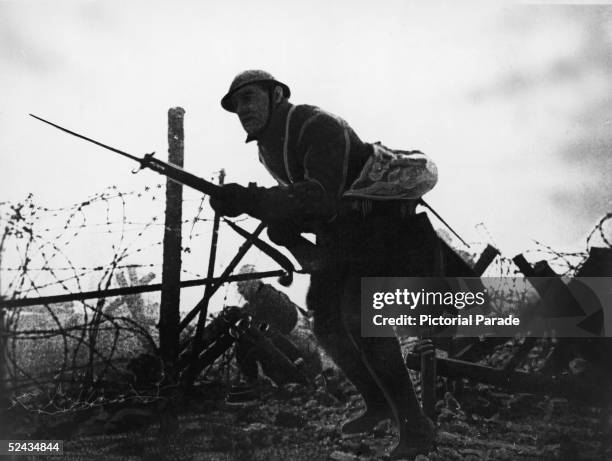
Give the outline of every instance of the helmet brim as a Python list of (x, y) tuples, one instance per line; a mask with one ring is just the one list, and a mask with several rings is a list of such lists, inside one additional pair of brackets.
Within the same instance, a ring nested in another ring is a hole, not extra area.
[(283, 93), (284, 97), (289, 98), (291, 94), (290, 88), (285, 84), (276, 80), (270, 79), (261, 79), (247, 82), (232, 89), (221, 99), (221, 106), (229, 112), (236, 113), (235, 106), (232, 102), (231, 98), (236, 92), (247, 86), (255, 84), (260, 84), (265, 83), (274, 86), (279, 86), (283, 89)]

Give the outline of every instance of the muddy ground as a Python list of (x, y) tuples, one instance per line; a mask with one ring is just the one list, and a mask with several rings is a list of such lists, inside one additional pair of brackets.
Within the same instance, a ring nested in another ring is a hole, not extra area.
[[(277, 389), (269, 383), (262, 383), (260, 398), (247, 405), (230, 405), (225, 402), (226, 386), (220, 382), (201, 383), (192, 394), (173, 406), (177, 419), (169, 436), (160, 437), (158, 404), (138, 405), (122, 403), (111, 406), (98, 406), (86, 411), (61, 413), (49, 416), (13, 411), (6, 438), (65, 439), (65, 454), (62, 458), (46, 456), (40, 459), (161, 460), (333, 460), (340, 461), (389, 459), (385, 452), (396, 441), (393, 427), (389, 420), (379, 424), (372, 433), (348, 437), (340, 435), (339, 426), (346, 417), (359, 411), (363, 403), (350, 384), (339, 375), (328, 379), (328, 386), (309, 389), (292, 383)], [(426, 456), (418, 456), (417, 460), (612, 460), (612, 449), (606, 446), (611, 440), (603, 410), (574, 403), (564, 399), (526, 394), (513, 394), (485, 385), (465, 383), (461, 391), (450, 392), (450, 383), (440, 379), (438, 409), (438, 434), (435, 448)]]

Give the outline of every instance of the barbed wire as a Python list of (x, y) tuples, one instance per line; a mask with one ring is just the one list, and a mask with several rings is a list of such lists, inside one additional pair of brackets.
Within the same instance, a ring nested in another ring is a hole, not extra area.
[[(3, 286), (5, 296), (11, 298), (33, 292), (34, 286), (28, 286), (23, 276), (24, 272), (44, 272), (48, 279), (44, 284), (32, 281), (39, 289), (56, 285), (64, 291), (74, 290), (74, 285), (67, 286), (67, 282), (77, 282), (96, 272), (105, 273), (109, 264), (90, 266), (76, 263), (65, 251), (67, 246), (72, 245), (86, 232), (90, 233), (115, 235), (118, 239), (109, 241), (110, 250), (117, 253), (111, 260), (119, 257), (120, 261), (114, 261), (115, 269), (131, 266), (147, 267), (153, 269), (161, 269), (162, 264), (122, 264), (127, 258), (156, 249), (162, 245), (161, 231), (164, 225), (159, 218), (163, 210), (158, 206), (157, 213), (145, 220), (128, 219), (126, 210), (128, 197), (139, 200), (156, 199), (156, 195), (162, 188), (161, 183), (153, 187), (147, 186), (140, 190), (121, 192), (114, 186), (81, 202), (63, 208), (49, 208), (35, 205), (31, 195), (22, 202), (14, 205), (4, 201), (0, 207), (0, 219), (5, 225), (5, 236), (12, 237), (8, 243), (13, 245), (12, 265), (3, 264), (0, 268), (4, 277), (9, 274), (10, 280)], [(192, 219), (182, 220), (183, 226), (190, 226), (187, 244), (182, 247), (183, 253), (190, 253), (194, 240), (211, 232), (200, 227), (213, 218), (202, 216), (205, 202), (200, 198), (197, 212)], [(98, 208), (98, 216), (102, 214), (106, 219), (91, 223), (84, 210), (103, 205), (102, 213)], [(153, 227), (160, 228), (155, 240), (143, 246), (143, 235)], [(185, 269), (183, 273), (201, 276), (198, 271)], [(33, 258), (35, 254), (40, 264), (33, 267)], [(49, 225), (53, 221), (64, 221), (61, 225)], [(60, 272), (72, 272), (69, 276), (59, 275)], [(119, 209), (120, 219), (113, 219)], [(58, 264), (60, 258), (65, 264)], [(36, 226), (42, 222), (46, 225)]]
[[(86, 284), (95, 284), (98, 290), (107, 290), (116, 280), (121, 285), (123, 271), (146, 270), (152, 271), (148, 280), (161, 273), (162, 263), (151, 263), (145, 260), (154, 257), (160, 261), (163, 242), (164, 185), (159, 184), (127, 192), (119, 191), (115, 185), (70, 206), (55, 208), (37, 206), (31, 193), (20, 203), (0, 202), (0, 276), (2, 293), (6, 299), (16, 299), (25, 296), (42, 296), (47, 289), (69, 293), (83, 292)], [(83, 301), (54, 305), (43, 305), (36, 311), (19, 308), (6, 313), (2, 338), (7, 347), (5, 353), (8, 364), (7, 382), (13, 391), (13, 404), (32, 410), (47, 412), (53, 407), (54, 412), (90, 407), (100, 394), (97, 390), (109, 372), (129, 390), (131, 374), (117, 365), (144, 353), (157, 353), (157, 312), (139, 295), (125, 295), (108, 304), (104, 297), (90, 302)], [(193, 246), (200, 237), (212, 233), (206, 228), (213, 217), (203, 198), (182, 201), (191, 218), (181, 221), (186, 237), (181, 251), (184, 257), (191, 255)], [(79, 390), (59, 408), (53, 404), (66, 386)], [(201, 278), (200, 270), (183, 264), (182, 273)], [(146, 399), (132, 388), (130, 398)], [(40, 378), (53, 368), (53, 379)], [(95, 259), (107, 262), (91, 264)]]
[[(162, 263), (150, 263), (152, 255), (159, 257), (163, 243), (163, 184), (157, 184), (126, 192), (119, 191), (115, 185), (67, 207), (49, 208), (36, 205), (33, 196), (29, 195), (20, 203), (0, 202), (0, 279), (8, 278), (8, 284), (1, 286), (5, 298), (14, 299), (33, 294), (40, 297), (48, 288), (68, 293), (83, 292), (86, 284), (95, 285), (98, 290), (108, 290), (115, 282), (120, 284), (125, 270), (129, 272), (132, 284), (138, 279), (137, 270), (147, 271), (154, 277), (161, 272)], [(135, 389), (129, 379), (130, 372), (120, 364), (128, 364), (140, 354), (157, 353), (157, 312), (139, 295), (125, 295), (110, 303), (104, 297), (92, 302), (82, 301), (57, 305), (45, 305), (37, 311), (19, 308), (7, 313), (3, 338), (9, 341), (6, 354), (10, 366), (8, 380), (12, 390), (23, 389), (21, 393), (14, 395), (13, 404), (34, 411), (51, 414), (133, 399), (160, 399), (162, 389), (159, 384), (154, 395), (144, 395)], [(586, 240), (584, 252), (561, 252), (542, 242), (534, 241), (535, 248), (526, 250), (531, 257), (544, 259), (562, 275), (575, 273), (587, 258), (589, 248), (597, 241), (611, 248), (610, 229), (612, 213), (608, 213), (597, 224)], [(205, 195), (195, 199), (183, 200), (184, 214), (192, 217), (181, 221), (183, 232), (182, 257), (198, 262), (194, 249), (200, 237), (212, 233), (208, 227), (213, 215), (206, 206)], [(511, 259), (500, 254), (489, 269), (488, 274), (500, 277), (514, 277), (517, 271)], [(115, 383), (124, 382), (121, 397), (106, 396), (100, 401), (102, 384), (110, 373)], [(183, 264), (182, 273), (202, 278), (203, 264)], [(225, 354), (219, 366), (227, 373), (232, 351)], [(481, 228), (489, 240), (494, 239), (482, 223)], [(40, 368), (41, 357), (47, 362), (47, 369)], [(68, 388), (77, 390), (67, 399), (66, 392)], [(223, 303), (227, 302), (228, 292), (226, 286)], [(95, 247), (89, 238), (95, 235)], [(93, 259), (104, 263), (90, 264)]]

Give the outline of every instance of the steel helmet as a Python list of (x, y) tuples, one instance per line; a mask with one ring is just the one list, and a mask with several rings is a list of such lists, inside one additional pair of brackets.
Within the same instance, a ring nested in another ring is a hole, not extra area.
[(235, 108), (231, 100), (231, 96), (240, 89), (248, 85), (258, 83), (277, 85), (283, 89), (284, 96), (288, 98), (290, 96), (291, 92), (287, 85), (277, 80), (268, 72), (261, 70), (246, 70), (237, 75), (233, 80), (227, 93), (221, 100), (221, 106), (226, 110), (230, 112), (235, 112)]

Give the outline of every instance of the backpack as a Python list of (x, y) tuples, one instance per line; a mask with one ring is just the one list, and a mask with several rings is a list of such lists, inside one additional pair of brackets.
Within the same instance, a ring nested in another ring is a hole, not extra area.
[(433, 188), (437, 182), (437, 169), (434, 163), (424, 154), (418, 150), (410, 151), (393, 150), (378, 142), (373, 145), (373, 152), (364, 165), (357, 179), (353, 182), (348, 190), (344, 192), (343, 196), (349, 198), (357, 198), (375, 200), (413, 200), (418, 199)]

